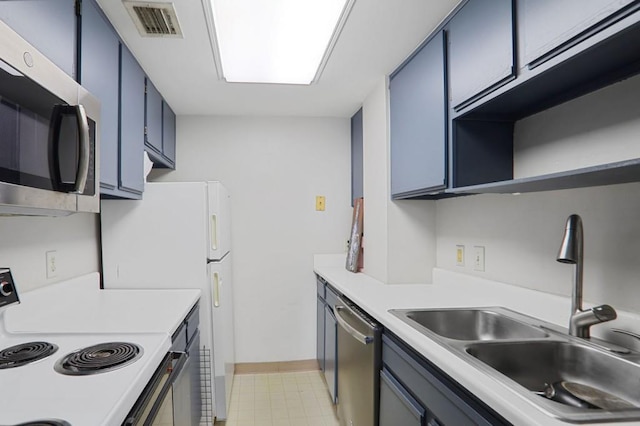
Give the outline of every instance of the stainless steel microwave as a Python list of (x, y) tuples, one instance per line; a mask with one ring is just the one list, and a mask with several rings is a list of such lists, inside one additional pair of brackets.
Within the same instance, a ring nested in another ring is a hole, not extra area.
[(0, 20), (0, 215), (12, 214), (25, 215), (64, 215), (77, 212), (98, 212), (100, 204), (99, 195), (99, 148), (100, 104), (98, 100)]

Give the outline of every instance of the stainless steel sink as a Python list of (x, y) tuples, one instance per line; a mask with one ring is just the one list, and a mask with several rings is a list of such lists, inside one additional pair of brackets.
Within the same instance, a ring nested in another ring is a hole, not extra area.
[[(389, 310), (389, 312), (505, 386), (508, 390), (521, 395), (549, 415), (568, 421), (577, 423), (582, 422), (640, 420), (640, 353), (618, 354), (602, 349), (601, 342), (596, 339), (587, 340), (569, 335), (554, 325), (501, 307), (484, 308), (420, 309)], [(594, 407), (586, 408), (569, 405), (548, 398), (548, 389), (558, 384), (575, 385), (593, 392), (599, 397), (606, 397), (610, 403), (607, 409)]]
[(418, 310), (396, 311), (403, 314), (405, 318), (443, 337), (458, 340), (493, 340), (516, 339), (544, 338), (548, 336), (543, 330), (516, 320), (497, 310), (479, 309), (443, 309), (441, 310)]
[(537, 341), (535, 342), (518, 342), (473, 344), (466, 347), (466, 352), (532, 392), (543, 393), (550, 384), (562, 382), (578, 383), (619, 398), (640, 408), (640, 396), (638, 381), (640, 377), (640, 365), (594, 348), (567, 341)]

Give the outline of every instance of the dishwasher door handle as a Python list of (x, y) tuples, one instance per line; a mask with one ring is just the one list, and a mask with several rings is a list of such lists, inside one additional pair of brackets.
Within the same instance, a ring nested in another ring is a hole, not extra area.
[[(339, 325), (353, 337), (362, 344), (366, 345), (370, 344), (374, 340), (372, 336), (368, 336), (355, 329), (342, 315), (342, 311), (348, 311), (349, 313), (360, 321), (364, 323), (364, 322), (357, 313), (352, 310), (347, 306), (339, 305), (334, 306), (334, 313), (337, 321)], [(368, 327), (370, 326), (365, 323)]]

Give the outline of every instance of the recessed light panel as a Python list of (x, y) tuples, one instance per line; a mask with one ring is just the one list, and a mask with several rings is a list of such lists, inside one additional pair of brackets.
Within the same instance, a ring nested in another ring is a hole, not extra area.
[(310, 84), (314, 79), (323, 60), (334, 44), (354, 0), (211, 0), (214, 23), (223, 74), (227, 82), (298, 84)]

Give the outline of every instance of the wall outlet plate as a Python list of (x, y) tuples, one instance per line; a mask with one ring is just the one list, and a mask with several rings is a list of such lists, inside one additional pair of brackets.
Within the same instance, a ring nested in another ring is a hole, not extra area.
[(46, 252), (46, 276), (48, 279), (56, 277), (58, 268), (57, 259), (57, 252), (54, 250)]
[(316, 196), (316, 211), (325, 211), (325, 196)]

